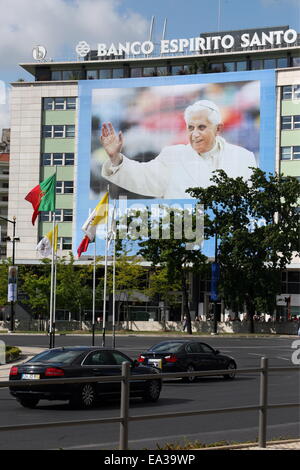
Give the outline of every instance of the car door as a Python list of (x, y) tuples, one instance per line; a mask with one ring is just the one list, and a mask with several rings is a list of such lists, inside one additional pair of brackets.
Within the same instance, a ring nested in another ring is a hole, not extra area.
[[(116, 372), (116, 368), (114, 359), (109, 351), (101, 350), (97, 350), (88, 354), (82, 364), (82, 367), (86, 373), (86, 376), (98, 377), (105, 376), (114, 375), (118, 375)], [(115, 393), (117, 390), (117, 382), (97, 382), (97, 393), (104, 394), (111, 393)]]
[[(138, 367), (134, 367), (133, 362), (129, 357), (119, 351), (113, 351), (111, 352), (115, 362), (118, 366), (118, 375), (121, 375), (122, 363), (125, 362), (129, 362), (131, 366), (130, 371), (130, 372), (132, 376), (136, 375), (140, 375), (140, 372), (138, 371)], [(144, 382), (141, 380), (131, 380), (130, 383), (130, 390), (133, 391), (142, 390), (144, 387)], [(119, 387), (120, 389), (121, 385), (119, 382)]]
[(212, 348), (208, 345), (204, 343), (198, 343), (200, 348), (201, 348), (201, 359), (203, 363), (203, 370), (217, 370), (219, 367), (217, 355), (215, 353), (214, 349)]

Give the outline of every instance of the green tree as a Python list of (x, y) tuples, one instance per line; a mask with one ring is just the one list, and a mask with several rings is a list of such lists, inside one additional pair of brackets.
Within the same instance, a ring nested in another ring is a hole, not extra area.
[(280, 289), (280, 276), (286, 265), (290, 263), (295, 252), (299, 254), (300, 247), (299, 238), (299, 227), (300, 217), (297, 207), (300, 194), (300, 184), (296, 178), (268, 174), (259, 169), (254, 169), (249, 185), (240, 178), (229, 178), (223, 170), (217, 170), (211, 180), (213, 184), (207, 188), (192, 188), (188, 191), (202, 203), (206, 210), (205, 223), (205, 234), (206, 238), (218, 236), (218, 260), (220, 267), (220, 293), (229, 308), (240, 310), (245, 305), (250, 321), (250, 332), (254, 331), (253, 317), (255, 312), (262, 309), (269, 312), (273, 312), (276, 305), (276, 296)]
[(50, 306), (50, 293), (51, 271), (51, 260), (45, 259), (40, 266), (24, 266), (19, 269), (19, 289), (26, 293), (27, 298), (23, 300), (23, 303), (29, 307), (36, 316), (39, 315), (46, 318), (49, 314)]
[[(159, 237), (150, 237), (139, 242), (139, 254), (146, 260), (151, 262), (153, 267), (161, 266), (165, 268), (167, 281), (170, 286), (179, 283), (182, 292), (184, 313), (187, 318), (187, 332), (192, 335), (191, 319), (189, 305), (189, 298), (188, 277), (190, 272), (197, 272), (206, 261), (206, 257), (201, 252), (198, 246), (191, 250), (191, 238), (186, 236), (184, 224), (184, 211), (171, 209), (166, 209), (165, 216), (158, 221), (151, 218), (151, 214), (149, 214), (149, 225), (153, 232), (159, 233)], [(196, 212), (191, 213), (192, 229), (196, 231)], [(168, 236), (163, 239), (163, 235), (165, 228), (169, 231)]]
[[(129, 297), (133, 298), (138, 292), (142, 292), (145, 290), (147, 273), (145, 268), (141, 264), (141, 259), (137, 256), (129, 256), (128, 252), (125, 248), (123, 243), (123, 249), (117, 253), (116, 259), (115, 276), (115, 285), (116, 295), (124, 293), (123, 298), (129, 299)], [(108, 288), (108, 292), (113, 293), (113, 268), (111, 264), (108, 270), (107, 280)], [(120, 318), (121, 301), (119, 299), (118, 306), (117, 318)], [(122, 298), (122, 295), (119, 297)]]

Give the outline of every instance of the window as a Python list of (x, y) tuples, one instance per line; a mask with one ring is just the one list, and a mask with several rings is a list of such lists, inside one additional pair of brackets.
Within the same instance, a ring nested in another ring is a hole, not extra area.
[(276, 59), (265, 59), (264, 62), (264, 69), (272, 69), (276, 68)]
[(283, 130), (292, 129), (292, 116), (283, 116), (281, 122), (281, 129)]
[(112, 69), (113, 77), (111, 78), (124, 78), (124, 70), (120, 68), (116, 69)]
[(213, 353), (213, 349), (207, 345), (202, 343), (201, 342), (201, 347), (203, 352), (206, 353), (211, 354)]
[(83, 363), (83, 365), (95, 366), (108, 365), (115, 365), (115, 364), (112, 357), (110, 352), (106, 351), (97, 351), (89, 354), (85, 359)]
[(63, 164), (63, 154), (61, 153), (55, 153), (54, 152), (52, 161), (53, 166), (62, 166)]
[(42, 129), (42, 134), (43, 138), (74, 138), (75, 136), (75, 125), (52, 125), (54, 126), (45, 125)]
[(252, 70), (256, 70), (263, 69), (263, 61), (262, 59), (258, 59), (256, 60), (252, 60), (251, 63), (251, 68)]
[(101, 69), (99, 72), (99, 78), (102, 79), (110, 79), (112, 75), (111, 69)]
[(155, 67), (144, 67), (143, 70), (143, 76), (148, 77), (154, 76), (158, 75), (156, 73)]
[(286, 85), (288, 86), (283, 86), (282, 91), (282, 99), (285, 100), (300, 100), (300, 85)]
[(74, 165), (74, 153), (65, 153), (64, 156), (65, 157), (64, 164), (67, 166)]
[(287, 130), (300, 129), (300, 115), (296, 115), (294, 116), (283, 116), (282, 119), (282, 124), (281, 129), (283, 130)]
[(54, 125), (53, 128), (53, 138), (63, 138), (64, 136), (64, 126), (62, 125)]
[(52, 71), (51, 74), (51, 78), (53, 81), (57, 81), (62, 80), (62, 71)]
[(53, 98), (44, 98), (43, 101), (43, 109), (46, 110), (52, 110), (53, 108)]
[(81, 77), (81, 71), (79, 70), (65, 70), (64, 72), (63, 70), (62, 76), (63, 80), (79, 80)]
[(131, 68), (131, 72), (130, 70), (131, 76), (132, 78), (141, 77), (142, 75), (142, 68)]
[(56, 193), (59, 194), (71, 194), (73, 193), (74, 185), (73, 181), (57, 181), (56, 184)]
[(66, 250), (72, 250), (72, 238), (70, 237), (62, 237), (61, 236), (59, 245), (61, 248), (59, 249)]
[(74, 165), (74, 153), (43, 153), (41, 157), (43, 167), (44, 166), (67, 166)]
[(298, 56), (296, 57), (292, 57), (292, 64), (294, 67), (299, 66), (300, 66), (300, 57)]
[(66, 222), (72, 222), (73, 220), (73, 210), (71, 209), (63, 209), (63, 221)]
[(62, 97), (58, 98), (55, 98), (54, 101), (54, 109), (57, 110), (63, 110), (65, 107), (65, 99)]
[(72, 194), (74, 189), (74, 185), (73, 181), (56, 181), (56, 194)]
[(56, 98), (44, 98), (43, 101), (43, 109), (46, 110), (61, 110), (72, 109), (76, 109), (76, 97), (58, 97)]
[(300, 146), (294, 146), (292, 147), (281, 147), (281, 160), (300, 160)]
[(97, 79), (98, 77), (98, 71), (96, 70), (87, 70), (86, 74), (86, 78), (89, 79)]
[(43, 138), (52, 138), (52, 126), (46, 125), (44, 126), (43, 126), (42, 130), (42, 134)]
[(158, 67), (157, 68), (157, 76), (164, 76), (168, 75), (168, 70), (167, 66), (160, 66)]
[(64, 181), (64, 191), (65, 195), (67, 193), (73, 193), (74, 189), (74, 182), (72, 181)]
[(243, 71), (247, 70), (247, 62), (245, 61), (240, 61), (236, 63), (236, 70), (239, 71)]
[(225, 63), (224, 64), (224, 71), (228, 72), (232, 72), (235, 71), (235, 62), (227, 62)]
[(281, 57), (283, 58), (278, 58), (277, 61), (277, 68), (284, 68), (288, 67), (288, 61), (286, 57)]
[(222, 72), (223, 70), (223, 64), (219, 63), (212, 63), (214, 64), (210, 64), (210, 71), (212, 72), (219, 73), (217, 72)]
[(123, 362), (130, 362), (128, 358), (119, 353), (115, 351), (112, 351), (111, 353), (113, 357), (114, 361), (115, 359), (115, 364), (120, 365), (122, 365)]
[(75, 125), (67, 125), (66, 128), (66, 136), (67, 138), (71, 138), (75, 137)]
[[(73, 220), (73, 210), (71, 209), (56, 209), (55, 212), (55, 221), (58, 222), (72, 222)], [(53, 220), (52, 216), (52, 212), (49, 211), (45, 212), (44, 211), (40, 213), (40, 221), (43, 222), (52, 222)]]

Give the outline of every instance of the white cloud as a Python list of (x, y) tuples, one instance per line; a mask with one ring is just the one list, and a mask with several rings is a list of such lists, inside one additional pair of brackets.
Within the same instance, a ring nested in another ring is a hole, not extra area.
[(118, 10), (120, 4), (119, 0), (76, 0), (72, 1), (60, 0), (2, 0), (2, 7), (5, 12), (0, 31), (0, 62), (2, 67), (16, 65), (21, 62), (28, 62), (32, 60), (31, 52), (33, 47), (38, 44), (44, 45), (48, 51), (48, 57), (64, 59), (66, 50), (75, 51), (75, 47), (79, 40), (86, 40), (95, 49), (98, 42), (103, 42), (146, 39), (149, 26), (148, 21), (139, 14), (129, 11), (122, 16)]

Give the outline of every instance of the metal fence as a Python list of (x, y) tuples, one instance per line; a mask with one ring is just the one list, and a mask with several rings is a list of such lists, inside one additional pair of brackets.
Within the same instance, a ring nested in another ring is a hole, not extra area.
[[(129, 423), (139, 421), (167, 418), (177, 418), (190, 416), (250, 411), (259, 411), (258, 430), (258, 445), (262, 448), (266, 448), (267, 425), (267, 414), (268, 410), (272, 409), (300, 407), (300, 402), (296, 403), (290, 403), (268, 404), (268, 379), (269, 373), (276, 372), (300, 372), (299, 367), (269, 367), (268, 358), (262, 357), (260, 368), (236, 369), (236, 373), (242, 374), (255, 373), (260, 373), (260, 392), (258, 405), (237, 407), (190, 411), (131, 416), (129, 413), (130, 381), (145, 380), (145, 376), (132, 376), (130, 373), (130, 363), (126, 362), (122, 364), (121, 376), (111, 376), (80, 378), (58, 379), (43, 379), (38, 382), (31, 380), (23, 380), (19, 382), (13, 381), (14, 387), (22, 387), (32, 385), (83, 383), (106, 382), (121, 382), (120, 417), (110, 418), (66, 421), (55, 422), (0, 426), (0, 431), (12, 431), (47, 428), (97, 424), (120, 423), (119, 450), (128, 450), (129, 432)], [(161, 373), (159, 377), (163, 379), (194, 377), (204, 377), (229, 374), (232, 374), (232, 370), (222, 370), (195, 372), (169, 373)], [(8, 387), (12, 382), (4, 381), (0, 383), (0, 388)], [(158, 379), (157, 374), (149, 374), (146, 379)]]

